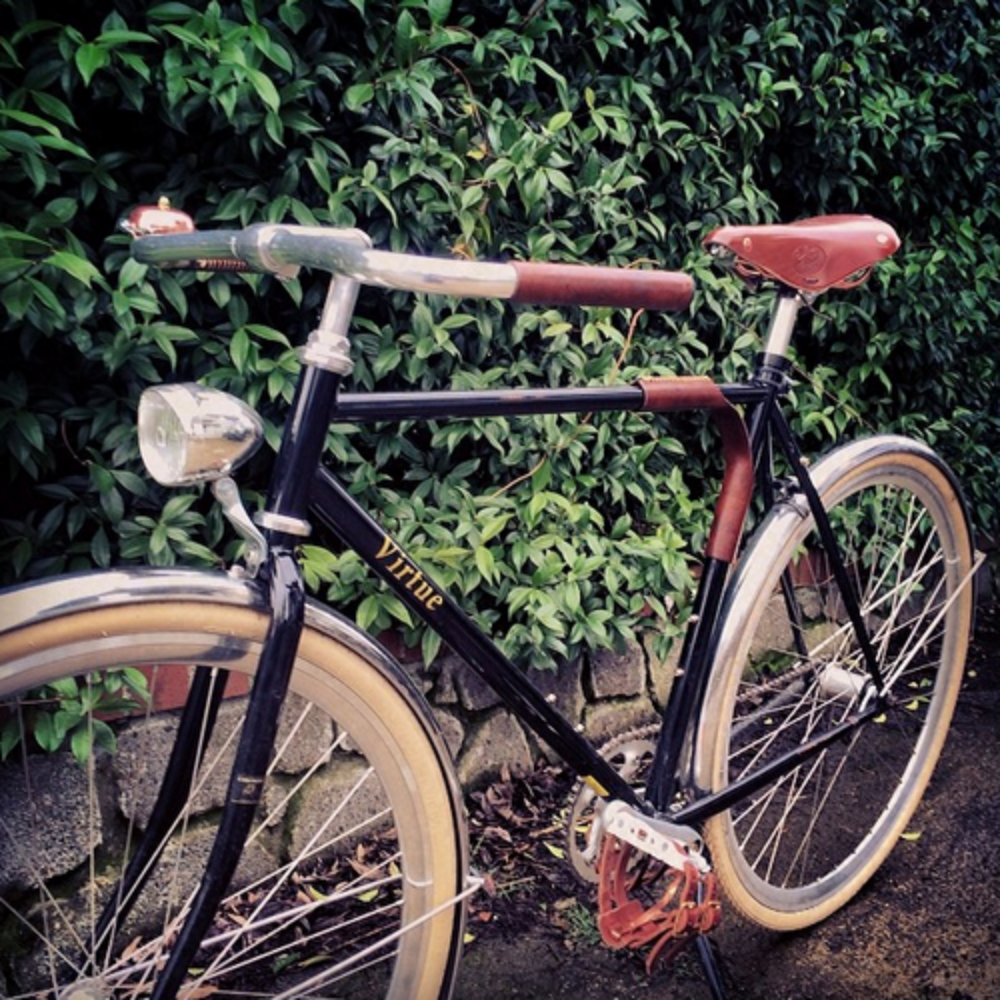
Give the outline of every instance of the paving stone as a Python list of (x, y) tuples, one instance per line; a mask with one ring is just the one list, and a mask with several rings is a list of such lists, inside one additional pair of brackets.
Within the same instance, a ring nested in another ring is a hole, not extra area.
[[(29, 797), (24, 775), (15, 758), (2, 768), (3, 777), (0, 786), (0, 817), (19, 817), (15, 825), (0, 824), (0, 891), (38, 886), (39, 881), (71, 872), (87, 858), (91, 850), (103, 842), (103, 815), (109, 803), (96, 803), (99, 821), (95, 824), (89, 810), (87, 788), (89, 777), (69, 753), (51, 754), (32, 757), (31, 792)], [(10, 838), (16, 832), (16, 841)]]
[(290, 851), (294, 855), (313, 841), (337, 845), (334, 849), (340, 852), (350, 849), (360, 837), (381, 828), (369, 825), (361, 827), (370, 817), (384, 809), (388, 803), (383, 787), (374, 772), (369, 772), (367, 761), (359, 757), (338, 754), (322, 772), (312, 777), (298, 795), (293, 827), (290, 833)]
[(531, 670), (528, 676), (533, 684), (541, 693), (554, 702), (559, 711), (575, 725), (581, 720), (586, 701), (583, 688), (583, 661), (581, 657), (574, 660), (561, 663), (556, 670)]
[[(121, 928), (121, 939), (148, 938), (162, 927), (164, 903), (169, 903), (176, 909), (179, 901), (196, 891), (215, 839), (215, 829), (206, 826), (190, 830), (172, 839), (148, 883)], [(81, 928), (87, 926), (93, 905), (101, 906), (116, 886), (112, 879), (103, 879), (100, 884), (103, 894), (95, 901), (88, 891), (62, 897), (54, 908), (50, 903), (46, 908), (46, 936), (67, 955), (78, 954)], [(21, 987), (20, 995), (37, 990), (39, 994), (50, 995), (51, 973), (48, 964), (31, 952), (17, 956), (10, 956), (14, 973)], [(275, 870), (275, 860), (265, 852), (259, 842), (247, 844), (241, 856), (235, 877), (236, 885), (249, 885)], [(42, 918), (36, 911), (40, 905), (37, 901), (22, 915), (29, 920)]]
[(657, 656), (654, 648), (657, 636), (647, 633), (642, 640), (646, 655), (648, 688), (654, 704), (661, 712), (665, 705), (674, 682), (682, 645), (682, 637), (677, 637), (665, 657)]
[[(173, 714), (164, 714), (124, 730), (118, 737), (114, 765), (119, 791), (119, 807), (124, 816), (145, 828), (153, 808), (174, 742), (179, 718)], [(212, 767), (201, 775), (191, 809), (196, 815), (222, 806), (225, 801), (236, 744), (235, 732), (241, 723), (245, 709), (244, 698), (222, 704), (205, 759)]]
[(434, 702), (441, 705), (460, 704), (467, 712), (480, 712), (498, 706), (502, 701), (494, 690), (460, 657), (450, 652), (440, 659), (441, 668), (434, 694)]
[(460, 702), (458, 692), (455, 682), (455, 673), (470, 669), (463, 660), (453, 653), (448, 652), (439, 656), (434, 663), (438, 672), (431, 698), (432, 703), (438, 705), (456, 705)]
[(445, 709), (433, 707), (433, 713), (441, 729), (449, 749), (454, 759), (458, 758), (465, 739), (465, 730), (461, 721), (453, 714)]

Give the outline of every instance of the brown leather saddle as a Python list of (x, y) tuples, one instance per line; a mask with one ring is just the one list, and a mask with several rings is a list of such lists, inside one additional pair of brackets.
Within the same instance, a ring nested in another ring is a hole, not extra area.
[(817, 293), (830, 288), (852, 288), (866, 280), (873, 265), (893, 254), (900, 244), (899, 237), (889, 224), (868, 215), (832, 215), (810, 218), (787, 224), (724, 226), (713, 231), (704, 241), (708, 248), (724, 248), (735, 255), (737, 272), (749, 279), (770, 278), (801, 291)]

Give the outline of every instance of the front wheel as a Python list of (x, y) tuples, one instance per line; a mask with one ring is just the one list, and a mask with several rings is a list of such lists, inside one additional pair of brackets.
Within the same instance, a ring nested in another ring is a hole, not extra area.
[[(148, 995), (204, 870), (243, 715), (244, 696), (254, 678), (268, 617), (247, 587), (220, 577), (144, 574), (149, 596), (138, 601), (124, 597), (121, 580), (75, 613), (23, 615), (24, 623), (0, 634), (0, 851), (0, 960), (9, 998), (138, 998)], [(178, 996), (194, 999), (229, 992), (275, 997), (306, 995), (437, 999), (449, 996), (462, 936), (462, 895), (466, 890), (465, 832), (461, 803), (440, 735), (405, 678), (374, 646), (345, 645), (346, 625), (315, 608), (303, 634), (257, 820), (228, 893)], [(193, 781), (181, 792), (180, 809), (156, 848), (138, 900), (126, 906), (120, 895), (122, 863), (138, 850), (177, 730), (179, 709), (189, 699), (194, 677), (229, 685)], [(74, 593), (64, 583), (28, 589), (0, 599), (6, 625), (27, 602), (44, 609), (46, 593)]]
[[(973, 613), (973, 550), (963, 504), (948, 469), (926, 448), (901, 438), (877, 438), (840, 449), (812, 473), (859, 600), (889, 701), (886, 711), (726, 812), (707, 820), (705, 835), (721, 886), (732, 903), (754, 922), (780, 930), (795, 930), (823, 919), (850, 899), (876, 870), (908, 824), (940, 754), (959, 690)], [(873, 686), (816, 528), (803, 497), (796, 494), (765, 521), (742, 560), (724, 611), (712, 679), (701, 721), (702, 785), (719, 791), (841, 723), (871, 702)]]

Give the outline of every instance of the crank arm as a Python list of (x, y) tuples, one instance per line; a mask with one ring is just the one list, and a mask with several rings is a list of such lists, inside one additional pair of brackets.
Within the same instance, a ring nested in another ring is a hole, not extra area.
[(613, 836), (662, 862), (672, 869), (683, 870), (686, 864), (693, 864), (701, 874), (706, 874), (711, 868), (703, 853), (703, 841), (694, 829), (665, 820), (644, 815), (624, 802), (615, 801), (608, 804), (604, 810), (601, 820), (605, 833)]

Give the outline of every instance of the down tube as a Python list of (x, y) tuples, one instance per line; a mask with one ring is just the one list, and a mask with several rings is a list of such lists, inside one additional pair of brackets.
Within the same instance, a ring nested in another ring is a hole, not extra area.
[(383, 581), (496, 691), (513, 713), (551, 747), (599, 795), (616, 798), (641, 808), (633, 790), (590, 744), (456, 604), (353, 499), (331, 473), (320, 467), (314, 477), (311, 506), (315, 514), (345, 545), (357, 552)]

